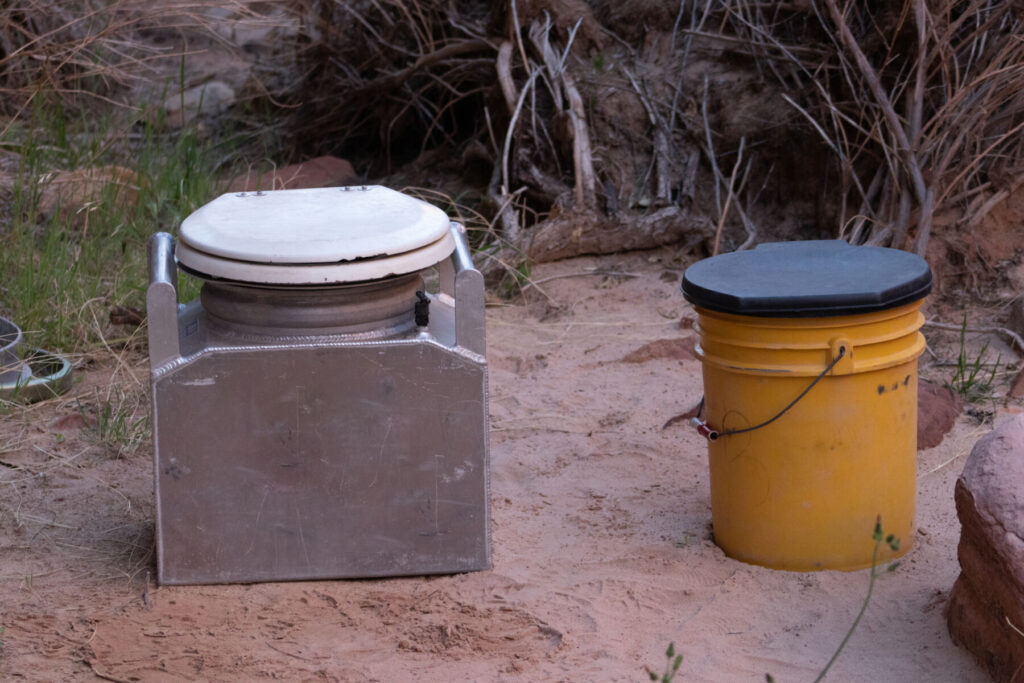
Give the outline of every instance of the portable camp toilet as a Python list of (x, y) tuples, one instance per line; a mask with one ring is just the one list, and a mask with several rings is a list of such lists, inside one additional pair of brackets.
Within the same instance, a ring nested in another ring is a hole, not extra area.
[[(682, 281), (683, 295), (697, 308), (698, 355), (702, 361), (705, 396), (699, 427), (708, 438), (714, 541), (732, 558), (785, 570), (856, 569), (906, 552), (913, 542), (916, 481), (917, 361), (925, 346), (920, 306), (933, 285), (928, 263), (911, 253), (888, 248), (855, 246), (836, 240), (764, 244), (753, 250), (720, 255), (696, 263), (687, 270)], [(885, 531), (903, 541), (896, 552), (883, 544), (877, 557), (874, 531), (879, 520)]]

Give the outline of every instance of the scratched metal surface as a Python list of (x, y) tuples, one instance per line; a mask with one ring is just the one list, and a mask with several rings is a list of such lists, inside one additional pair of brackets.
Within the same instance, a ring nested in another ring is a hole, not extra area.
[(394, 342), (263, 348), (220, 346), (154, 379), (154, 395), (159, 579), (164, 583), (208, 583), (446, 573), (490, 567), (487, 461), (486, 371), (484, 362), (422, 338)]

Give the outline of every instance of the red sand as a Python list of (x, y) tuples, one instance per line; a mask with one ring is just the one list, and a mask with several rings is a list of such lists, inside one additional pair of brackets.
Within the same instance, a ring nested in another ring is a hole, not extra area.
[[(0, 671), (7, 680), (89, 680), (94, 674), (111, 681), (258, 680), (646, 680), (644, 665), (660, 670), (670, 640), (684, 656), (679, 680), (716, 681), (811, 680), (826, 663), (855, 617), (867, 590), (868, 572), (786, 573), (731, 561), (710, 541), (710, 509), (705, 443), (683, 424), (661, 430), (666, 420), (690, 407), (700, 396), (700, 364), (683, 354), (636, 363), (619, 361), (649, 342), (694, 334), (678, 324), (690, 310), (677, 291), (681, 268), (668, 250), (602, 259), (580, 259), (537, 267), (532, 275), (546, 294), (531, 293), (532, 304), (498, 305), (488, 311), (494, 570), (450, 577), (158, 589), (152, 582), (152, 470), (147, 446), (128, 459), (112, 459), (69, 419), (53, 425), (53, 418), (76, 413), (75, 396), (87, 396), (111, 377), (109, 370), (91, 371), (69, 396), (7, 419), (0, 441), (0, 473), (0, 625), (5, 627)], [(872, 683), (889, 680), (985, 681), (982, 671), (948, 639), (942, 608), (958, 571), (956, 552), (959, 528), (953, 505), (953, 484), (974, 441), (984, 430), (963, 419), (941, 446), (919, 453), (918, 535), (898, 570), (881, 578), (863, 621), (829, 675), (829, 680)], [(121, 367), (112, 378), (119, 383), (145, 379), (145, 365), (138, 358), (131, 370)], [(597, 276), (594, 269), (635, 275)]]

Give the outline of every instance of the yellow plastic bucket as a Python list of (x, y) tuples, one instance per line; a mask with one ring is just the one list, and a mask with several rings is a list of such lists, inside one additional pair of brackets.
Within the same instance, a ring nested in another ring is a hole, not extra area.
[[(917, 361), (924, 348), (920, 294), (930, 289), (931, 275), (926, 266), (892, 276), (910, 283), (879, 296), (868, 282), (868, 303), (857, 303), (857, 296), (836, 296), (826, 282), (822, 296), (800, 292), (793, 296), (763, 284), (753, 307), (691, 290), (686, 296), (697, 305), (698, 354), (703, 364), (705, 423), (721, 435), (708, 442), (714, 541), (732, 558), (784, 570), (857, 569), (871, 565), (876, 543), (872, 536), (877, 521), (902, 541), (896, 552), (883, 543), (875, 560), (881, 562), (909, 551), (913, 541), (916, 485)], [(795, 262), (782, 270), (803, 277), (812, 267), (795, 247)], [(747, 272), (761, 259), (756, 250), (732, 263)], [(757, 310), (755, 316), (705, 308), (701, 302), (722, 308)], [(823, 243), (845, 257), (862, 248)], [(815, 316), (791, 317), (804, 304)], [(768, 260), (776, 270), (783, 252), (774, 252)], [(835, 260), (825, 260), (826, 271), (837, 267)], [(878, 258), (878, 253), (859, 254), (854, 258)], [(912, 255), (897, 251), (896, 263)]]

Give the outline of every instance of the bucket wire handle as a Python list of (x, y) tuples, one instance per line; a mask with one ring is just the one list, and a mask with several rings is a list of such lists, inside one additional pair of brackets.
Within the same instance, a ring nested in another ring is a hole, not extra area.
[(836, 355), (826, 367), (798, 396), (773, 417), (759, 424), (741, 429), (721, 430), (715, 430), (699, 417), (703, 412), (705, 400), (702, 396), (696, 415), (691, 421), (699, 433), (710, 441), (715, 441), (722, 436), (728, 436), (750, 432), (767, 426), (779, 419), (792, 408), (822, 379), (835, 367), (846, 354), (846, 346), (840, 346)]

